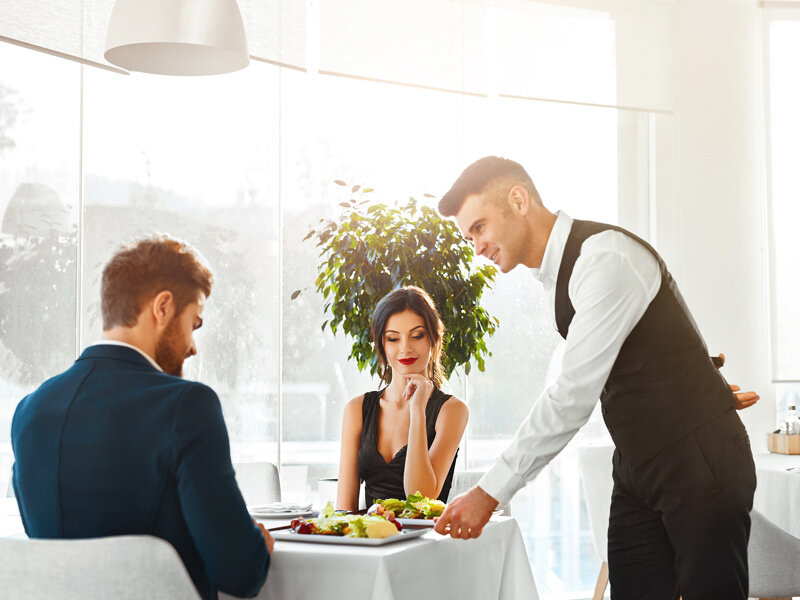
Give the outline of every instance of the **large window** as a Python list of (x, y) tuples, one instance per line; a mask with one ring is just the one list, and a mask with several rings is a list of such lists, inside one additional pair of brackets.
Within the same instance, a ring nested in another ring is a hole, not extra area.
[[(312, 291), (319, 258), (311, 241), (301, 241), (310, 225), (337, 212), (347, 190), (333, 184), (333, 179), (374, 187), (377, 200), (392, 201), (414, 196), (423, 202), (426, 191), (440, 197), (468, 162), (490, 152), (513, 157), (529, 167), (546, 204), (580, 217), (610, 222), (618, 222), (618, 181), (636, 179), (620, 172), (619, 153), (637, 151), (619, 148), (620, 110), (508, 99), (489, 100), (406, 87), (325, 76), (311, 77), (293, 71), (282, 74), (283, 118), (282, 188), (283, 242), (283, 397), (284, 431), (282, 457), (284, 468), (307, 470), (308, 493), (313, 497), (316, 478), (336, 476), (340, 420), (344, 403), (353, 396), (378, 385), (342, 359), (350, 351), (347, 338), (321, 333), (322, 299)], [(501, 320), (500, 328), (489, 344), (493, 354), (485, 373), (459, 374), (449, 383), (449, 390), (470, 402), (471, 419), (459, 458), (463, 469), (485, 470), (508, 442), (539, 393), (558, 370), (560, 340), (540, 287), (524, 267), (499, 278), (485, 298), (486, 307)], [(570, 447), (532, 484), (516, 497), (512, 508), (522, 527), (540, 590), (547, 595), (575, 594), (592, 588), (599, 565), (591, 547), (574, 450)], [(583, 441), (607, 437), (599, 415), (579, 435)], [(641, 121), (625, 113), (626, 126)], [(531, 139), (549, 140), (547, 144), (530, 144)], [(290, 294), (299, 288), (302, 294), (292, 301)]]
[(20, 398), (48, 377), (61, 370), (73, 360), (76, 352), (77, 326), (78, 218), (80, 186), (80, 65), (0, 43), (0, 62), (3, 66), (0, 84), (0, 495), (5, 495), (8, 484), (11, 460), (10, 435), (11, 417)]
[(800, 110), (800, 81), (797, 76), (797, 57), (800, 52), (800, 11), (765, 12), (765, 35), (767, 94), (770, 220), (771, 236), (771, 316), (773, 379), (778, 383), (776, 421), (784, 421), (787, 405), (800, 406), (800, 313), (797, 309), (800, 304), (800, 246), (797, 229), (800, 218), (800, 174), (796, 166), (800, 163)]
[(89, 68), (84, 74), (83, 237), (83, 344), (94, 342), (102, 333), (99, 308), (99, 278), (104, 263), (120, 244), (144, 235), (164, 232), (188, 241), (206, 258), (214, 274), (214, 288), (205, 309), (203, 328), (197, 334), (198, 356), (186, 362), (186, 377), (204, 380), (218, 392), (231, 438), (234, 460), (269, 460), (278, 463), (279, 400), (278, 243), (277, 102), (276, 68), (255, 64), (250, 69), (220, 78), (172, 78), (136, 75), (128, 77)]
[[(597, 108), (514, 100), (500, 100), (495, 117), (499, 130), (514, 133), (502, 139), (495, 139), (493, 152), (513, 157), (527, 167), (546, 206), (552, 210), (561, 209), (574, 217), (617, 223), (619, 111)], [(506, 445), (541, 391), (558, 375), (563, 341), (555, 329), (555, 317), (539, 283), (522, 267), (499, 278), (486, 301), (486, 308), (500, 319), (500, 327), (488, 346), (494, 354), (483, 374), (473, 373), (469, 378), (468, 392), (471, 414), (468, 432), (467, 464), (470, 469), (486, 470)], [(521, 526), (541, 594), (569, 594), (590, 589), (597, 577), (598, 562), (593, 554), (577, 468), (575, 444), (608, 436), (597, 414), (572, 445), (559, 455), (535, 480), (514, 498), (512, 509)], [(534, 139), (548, 140), (547, 144), (531, 144)], [(481, 146), (477, 139), (475, 151)]]
[[(324, 304), (313, 288), (319, 256), (312, 241), (302, 241), (310, 225), (337, 212), (345, 189), (332, 183), (337, 179), (374, 188), (375, 202), (440, 196), (470, 161), (490, 153), (511, 157), (527, 166), (547, 206), (578, 217), (616, 223), (641, 206), (619, 204), (645, 188), (637, 178), (647, 160), (630, 141), (647, 137), (645, 113), (563, 102), (462, 94), (295, 70), (256, 62), (240, 73), (210, 78), (176, 78), (112, 73), (0, 43), (0, 213), (3, 217), (0, 259), (0, 486), (7, 485), (10, 418), (19, 399), (49, 376), (65, 369), (84, 347), (100, 338), (99, 280), (102, 267), (117, 246), (140, 235), (167, 233), (187, 240), (205, 256), (216, 276), (197, 341), (199, 355), (186, 362), (186, 377), (204, 380), (220, 394), (235, 461), (268, 460), (280, 464), (284, 496), (289, 501), (316, 501), (318, 479), (336, 476), (341, 417), (345, 401), (379, 384), (348, 361), (349, 339), (321, 331)], [(460, 468), (484, 471), (509, 441), (539, 393), (558, 371), (561, 343), (542, 291), (529, 272), (522, 268), (499, 278), (485, 298), (485, 307), (501, 321), (489, 345), (493, 354), (484, 373), (456, 374), (447, 387), (470, 403), (471, 418), (459, 456)], [(600, 564), (592, 551), (574, 450), (569, 447), (514, 502), (542, 597), (565, 598), (591, 590)], [(578, 437), (593, 440), (606, 435), (596, 415)], [(611, 21), (597, 18), (598, 34), (608, 49)], [(606, 55), (604, 77), (613, 77), (613, 54)]]

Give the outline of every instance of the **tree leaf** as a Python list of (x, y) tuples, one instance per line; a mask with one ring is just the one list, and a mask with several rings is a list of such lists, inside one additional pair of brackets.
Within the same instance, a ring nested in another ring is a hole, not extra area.
[(348, 185), (342, 180), (337, 179), (333, 181), (335, 182), (334, 183), (340, 186), (344, 186)]
[(301, 290), (298, 289), (291, 294), (291, 300), (295, 300), (301, 293)]

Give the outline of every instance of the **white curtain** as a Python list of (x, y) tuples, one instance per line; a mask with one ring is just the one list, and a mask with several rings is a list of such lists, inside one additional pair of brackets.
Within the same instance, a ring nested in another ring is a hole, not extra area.
[(321, 71), (487, 95), (514, 96), (668, 111), (673, 109), (673, 77), (674, 2), (653, 0), (554, 0), (549, 2), (525, 0), (406, 0), (401, 3), (385, 0), (331, 0), (320, 3), (320, 67)]
[[(110, 65), (104, 58), (106, 31), (115, 0), (0, 0), (0, 36), (102, 65)], [(255, 57), (299, 68), (305, 68), (306, 4), (304, 0), (238, 0), (246, 29), (250, 53)]]
[[(675, 5), (673, 0), (402, 0), (239, 0), (247, 32), (251, 56), (304, 70), (310, 65), (323, 73), (379, 80), (472, 94), (509, 96), (606, 105), (669, 112), (673, 107), (673, 50)], [(0, 36), (103, 64), (105, 33), (114, 0), (0, 0)]]
[(83, 30), (84, 0), (39, 0), (22, 2), (18, 0), (0, 0), (0, 35), (14, 40), (39, 46), (57, 52), (79, 57), (84, 57)]

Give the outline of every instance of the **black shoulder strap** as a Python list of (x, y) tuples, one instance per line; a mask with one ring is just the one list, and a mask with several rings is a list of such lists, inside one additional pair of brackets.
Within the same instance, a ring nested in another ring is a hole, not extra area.
[(364, 394), (362, 401), (362, 424), (361, 437), (362, 441), (370, 439), (377, 439), (377, 422), (379, 401), (382, 390), (380, 391), (371, 391)]

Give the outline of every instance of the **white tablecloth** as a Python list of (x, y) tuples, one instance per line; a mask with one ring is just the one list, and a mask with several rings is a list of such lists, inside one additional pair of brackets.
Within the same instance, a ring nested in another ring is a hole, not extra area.
[(754, 460), (756, 465), (757, 485), (754, 500), (754, 508), (760, 512), (771, 521), (794, 536), (800, 538), (800, 472), (786, 470), (796, 467), (800, 467), (800, 455), (786, 455), (766, 453), (754, 454)]
[[(353, 600), (418, 600), (429, 598), (440, 600), (539, 600), (523, 540), (516, 520), (509, 517), (493, 517), (479, 538), (471, 540), (456, 540), (430, 532), (421, 537), (382, 546), (349, 546), (280, 541), (276, 543), (267, 582), (257, 597), (263, 600), (316, 600), (328, 598), (347, 598)], [(25, 537), (16, 502), (13, 498), (0, 498), (0, 537)], [(267, 519), (262, 521), (269, 528), (282, 523)], [(233, 598), (220, 593), (222, 599)]]
[(0, 497), (0, 537), (26, 537), (24, 531), (18, 506), (15, 498)]
[[(473, 540), (456, 540), (430, 532), (419, 538), (377, 547), (347, 546), (285, 541), (276, 542), (267, 582), (257, 597), (262, 600), (317, 600), (327, 598), (346, 598), (354, 600), (418, 600), (429, 598), (440, 600), (537, 600), (538, 596), (522, 537), (515, 519), (495, 516), (480, 537)], [(220, 598), (232, 598), (223, 594)]]

